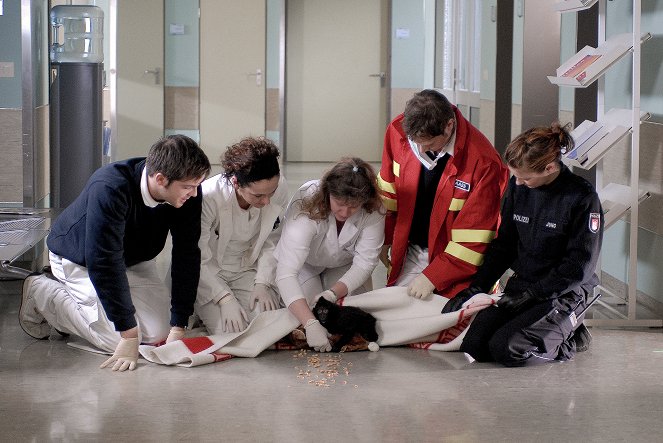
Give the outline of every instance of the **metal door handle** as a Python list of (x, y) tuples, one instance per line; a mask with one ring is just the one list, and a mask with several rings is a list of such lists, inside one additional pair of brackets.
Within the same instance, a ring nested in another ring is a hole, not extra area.
[(143, 75), (151, 74), (154, 75), (155, 79), (155, 83), (156, 85), (160, 84), (161, 69), (160, 67), (156, 67), (152, 70), (145, 70)]
[(385, 79), (386, 77), (386, 73), (384, 72), (378, 72), (380, 73), (370, 74), (369, 73), (369, 77), (377, 77), (381, 79)]
[(259, 86), (262, 84), (262, 70), (259, 68), (257, 68), (255, 72), (256, 73), (247, 73), (247, 77), (255, 76), (256, 78), (256, 85)]

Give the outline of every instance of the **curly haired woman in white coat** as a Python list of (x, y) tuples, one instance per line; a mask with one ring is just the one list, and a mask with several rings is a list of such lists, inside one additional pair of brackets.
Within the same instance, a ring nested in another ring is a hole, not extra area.
[(211, 334), (242, 331), (259, 312), (281, 308), (281, 302), (274, 285), (275, 262), (273, 251), (280, 234), (280, 220), (287, 201), (287, 184), (280, 172), (278, 160), (279, 150), (269, 139), (248, 137), (229, 147), (220, 160), (225, 172), (207, 179), (202, 185), (203, 199), (201, 223), (202, 227), (199, 245), (201, 250), (201, 273), (196, 304), (196, 312)]
[(306, 329), (307, 344), (322, 353), (331, 350), (326, 330), (314, 317), (310, 308), (320, 296), (334, 301), (347, 295), (364, 292), (372, 289), (371, 275), (378, 262), (378, 258), (384, 238), (384, 221), (385, 213), (377, 190), (375, 173), (369, 164), (358, 158), (344, 158), (319, 180), (307, 182), (295, 194), (287, 210), (282, 235), (274, 254), (277, 259), (276, 281), (284, 303)]

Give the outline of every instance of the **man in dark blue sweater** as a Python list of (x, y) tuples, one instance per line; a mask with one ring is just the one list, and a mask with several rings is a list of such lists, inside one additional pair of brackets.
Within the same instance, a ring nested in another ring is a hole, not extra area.
[[(22, 329), (35, 338), (48, 338), (51, 326), (59, 332), (78, 335), (102, 350), (115, 353), (101, 367), (111, 366), (113, 370), (135, 369), (139, 343), (154, 343), (177, 340), (182, 337), (195, 301), (200, 269), (200, 251), (198, 246), (202, 198), (200, 184), (211, 171), (209, 160), (196, 142), (186, 136), (174, 135), (160, 140), (151, 147), (147, 158), (136, 158), (110, 164), (94, 172), (79, 197), (63, 211), (53, 225), (47, 242), (52, 272), (57, 281), (48, 278), (46, 274), (28, 277), (24, 285), (19, 318)], [(163, 250), (169, 231), (172, 237), (172, 260), (169, 290), (157, 273), (155, 258)]]

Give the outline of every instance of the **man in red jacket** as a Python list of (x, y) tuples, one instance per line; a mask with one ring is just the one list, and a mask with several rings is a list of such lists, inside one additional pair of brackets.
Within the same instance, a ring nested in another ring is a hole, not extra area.
[(483, 260), (483, 254), (496, 233), (499, 221), (500, 202), (508, 180), (508, 171), (491, 143), (440, 93), (434, 90), (422, 90), (407, 102), (405, 111), (391, 122), (386, 131), (382, 161), (378, 182), (387, 212), (384, 243), (381, 259), (388, 269), (387, 285), (407, 286), (409, 295), (424, 299), (434, 292), (450, 298), (469, 285), (470, 280)]

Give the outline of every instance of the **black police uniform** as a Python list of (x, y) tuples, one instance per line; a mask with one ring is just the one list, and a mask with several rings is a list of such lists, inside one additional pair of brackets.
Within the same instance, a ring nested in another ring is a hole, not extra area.
[(509, 366), (521, 366), (535, 361), (567, 360), (576, 353), (571, 336), (583, 319), (574, 317), (583, 310), (598, 281), (595, 272), (603, 235), (603, 214), (598, 196), (593, 186), (584, 179), (574, 174), (563, 164), (559, 176), (549, 184), (535, 188), (515, 184), (515, 177), (511, 178), (501, 213), (502, 219), (496, 239), (489, 246), (484, 262), (473, 279), (472, 285), (487, 291), (510, 267), (515, 273), (507, 282), (505, 293), (529, 291), (537, 302), (522, 311), (513, 313), (497, 305), (479, 312), (465, 336), (461, 349), (479, 361), (496, 361)]

